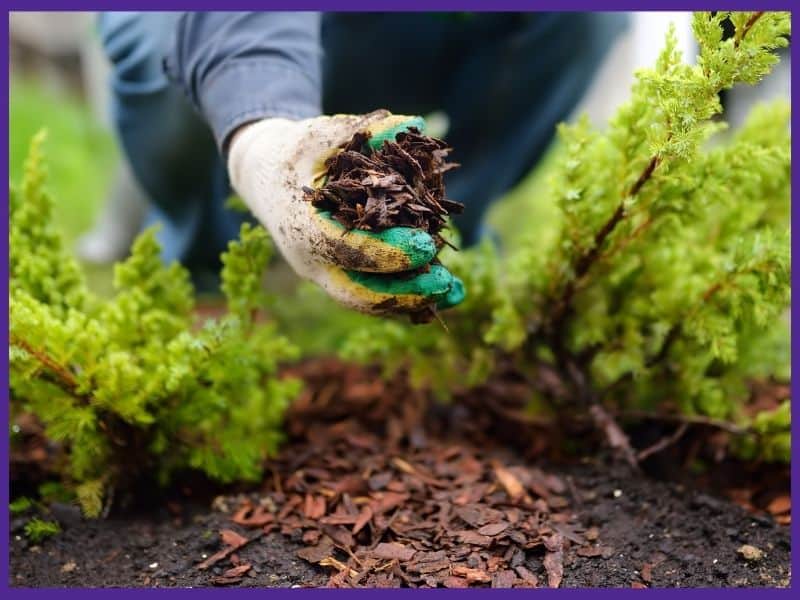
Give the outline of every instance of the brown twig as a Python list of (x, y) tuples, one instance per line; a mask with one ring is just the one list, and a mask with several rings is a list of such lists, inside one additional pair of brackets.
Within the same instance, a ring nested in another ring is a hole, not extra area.
[(734, 41), (734, 47), (737, 49), (740, 43), (758, 20), (764, 15), (764, 11), (760, 11), (753, 13), (746, 23), (742, 30), (740, 36), (738, 30), (736, 34)]
[[(587, 273), (598, 257), (605, 241), (626, 215), (625, 210), (625, 200), (638, 194), (660, 163), (660, 156), (654, 155), (648, 163), (628, 192), (625, 198), (617, 207), (609, 218), (595, 235), (592, 247), (581, 255), (575, 262), (573, 271), (574, 275), (566, 284), (554, 309), (551, 329), (554, 334), (560, 337), (564, 319), (568, 313), (576, 288), (576, 281), (582, 278)], [(560, 352), (561, 341), (556, 340), (556, 354)]]
[(82, 394), (78, 391), (79, 384), (73, 373), (66, 367), (60, 364), (50, 357), (47, 353), (35, 348), (26, 341), (11, 333), (10, 340), (11, 345), (18, 346), (32, 356), (55, 376), (51, 381), (69, 394), (82, 400), (87, 399), (86, 395)]
[(652, 455), (662, 451), (677, 442), (687, 431), (690, 425), (687, 421), (680, 424), (674, 433), (670, 436), (664, 437), (652, 445), (638, 452), (637, 457), (638, 461), (643, 461)]
[(661, 413), (654, 413), (646, 411), (636, 410), (617, 411), (615, 414), (618, 418), (649, 420), (680, 423), (684, 423), (692, 425), (699, 425), (712, 427), (736, 435), (740, 435), (753, 432), (750, 428), (740, 426), (730, 422), (701, 415), (685, 415)]
[(590, 414), (596, 427), (603, 432), (611, 448), (619, 452), (629, 465), (636, 469), (639, 467), (637, 456), (634, 451), (627, 436), (614, 418), (601, 404), (597, 403), (590, 406)]

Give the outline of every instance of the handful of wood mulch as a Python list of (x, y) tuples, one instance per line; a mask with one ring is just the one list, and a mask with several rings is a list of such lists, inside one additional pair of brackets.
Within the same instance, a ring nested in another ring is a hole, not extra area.
[(402, 226), (422, 229), (431, 235), (440, 249), (445, 242), (440, 235), (447, 215), (461, 213), (464, 207), (462, 203), (446, 199), (442, 174), (460, 165), (445, 160), (452, 149), (444, 141), (423, 135), (417, 128), (411, 127), (407, 131), (396, 134), (394, 142), (386, 140), (380, 149), (372, 150), (367, 143), (371, 134), (359, 131), (342, 147), (342, 151), (328, 159), (325, 184), (319, 189), (304, 188), (307, 198), (317, 208), (330, 212), (331, 216), (348, 230), (357, 229), (377, 232), (393, 227)]

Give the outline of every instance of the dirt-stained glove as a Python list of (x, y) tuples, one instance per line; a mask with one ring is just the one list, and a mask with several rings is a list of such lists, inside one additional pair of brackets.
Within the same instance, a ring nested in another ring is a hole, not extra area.
[(460, 303), (465, 296), (462, 282), (441, 265), (431, 265), (427, 272), (413, 276), (403, 272), (417, 269), (429, 263), (436, 255), (437, 249), (432, 237), (422, 230), (405, 227), (395, 227), (376, 233), (359, 230), (347, 230), (304, 198), (303, 186), (314, 187), (321, 185), (326, 160), (357, 132), (368, 131), (371, 135), (370, 143), (375, 149), (408, 127), (424, 128), (423, 118), (393, 115), (387, 111), (377, 111), (363, 116), (349, 115), (324, 116), (300, 121), (272, 118), (245, 125), (232, 138), (229, 153), (228, 168), (232, 185), (261, 223), (267, 228), (285, 259), (300, 276), (314, 281), (339, 303), (362, 312), (377, 314), (416, 312), (432, 304), (442, 309)]

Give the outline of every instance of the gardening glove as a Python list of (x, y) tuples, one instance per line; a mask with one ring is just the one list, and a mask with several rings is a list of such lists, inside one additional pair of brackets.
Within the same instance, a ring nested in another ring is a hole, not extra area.
[(462, 302), (465, 294), (462, 282), (441, 265), (431, 265), (427, 272), (411, 276), (406, 272), (425, 266), (436, 256), (437, 248), (432, 237), (420, 229), (397, 227), (375, 233), (356, 229), (348, 231), (325, 212), (320, 211), (305, 199), (304, 187), (318, 187), (324, 183), (325, 161), (356, 133), (367, 131), (372, 135), (368, 143), (375, 149), (409, 127), (424, 128), (423, 118), (393, 115), (387, 111), (377, 111), (366, 115), (345, 115), (325, 116), (298, 121), (272, 117), (243, 126), (233, 137), (229, 150), (228, 169), (232, 185), (258, 219), (269, 231), (282, 254), (298, 275), (315, 282), (342, 305), (370, 314), (414, 313), (429, 307), (446, 308)]

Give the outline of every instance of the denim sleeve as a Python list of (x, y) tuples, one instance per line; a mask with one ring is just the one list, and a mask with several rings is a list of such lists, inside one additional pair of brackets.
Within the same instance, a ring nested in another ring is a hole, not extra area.
[(178, 20), (174, 41), (165, 59), (165, 69), (169, 78), (184, 89), (187, 96), (209, 124), (220, 149), (224, 149), (229, 137), (239, 125), (265, 117), (279, 117), (297, 119), (318, 116), (321, 112), (321, 71), (320, 14), (310, 12), (284, 13), (276, 12), (186, 12)]

